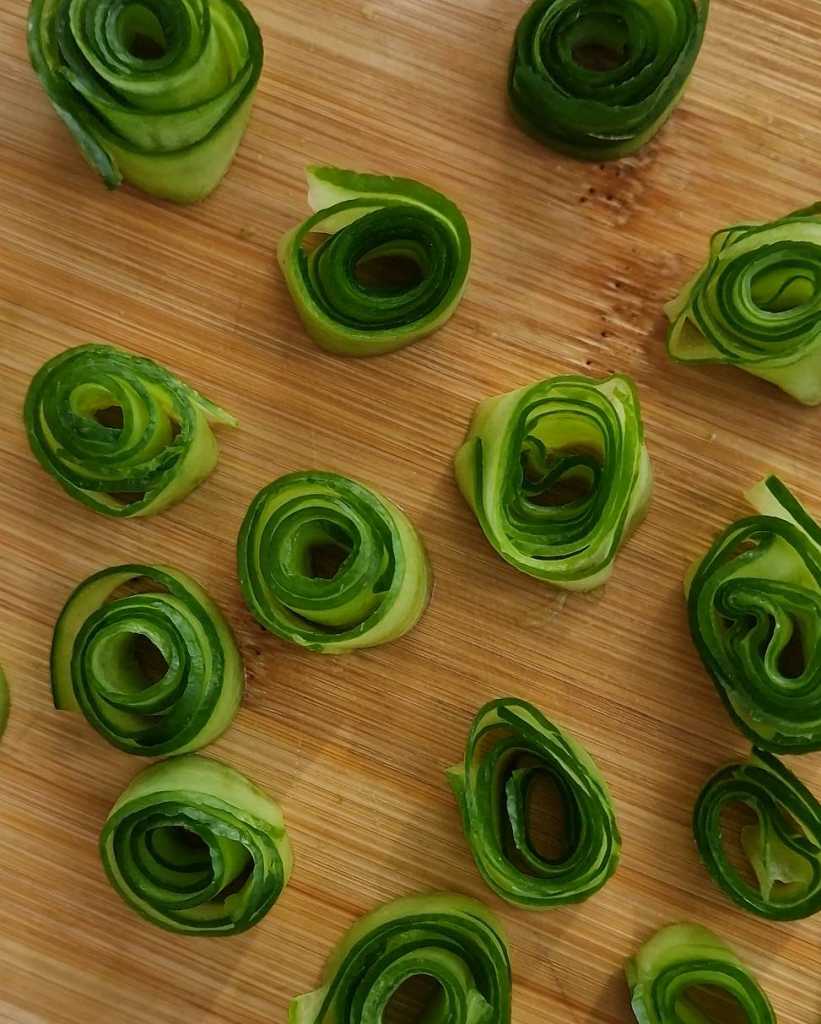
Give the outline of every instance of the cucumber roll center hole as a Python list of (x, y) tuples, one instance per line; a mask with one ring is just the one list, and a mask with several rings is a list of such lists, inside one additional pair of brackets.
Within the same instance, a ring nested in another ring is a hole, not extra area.
[(687, 987), (678, 999), (676, 1010), (678, 1019), (685, 1021), (701, 1020), (705, 1024), (749, 1024), (750, 1020), (745, 1010), (734, 994), (717, 985), (697, 985)]
[(164, 56), (166, 51), (164, 43), (160, 42), (148, 35), (143, 33), (136, 33), (129, 43), (129, 52), (135, 57), (141, 60), (157, 60)]
[(334, 580), (354, 548), (354, 542), (350, 534), (340, 523), (329, 520), (317, 519), (309, 522), (300, 527), (296, 537), (293, 550), (297, 562), (292, 567), (305, 578), (316, 580)]
[(536, 437), (527, 437), (523, 445), (521, 456), (524, 494), (531, 504), (547, 507), (557, 507), (578, 504), (588, 500), (595, 491), (601, 467), (601, 454), (595, 447), (582, 444), (551, 449)]
[(177, 855), (174, 859), (189, 863), (205, 864), (210, 862), (210, 851), (206, 842), (198, 835), (183, 826), (171, 826), (161, 829), (161, 842), (166, 851)]
[(420, 284), (424, 277), (423, 270), (415, 259), (407, 254), (391, 254), (367, 255), (358, 261), (355, 267), (354, 274), (357, 281), (361, 286), (370, 290), (389, 292), (393, 293), (411, 290)]
[(331, 540), (324, 543), (318, 543), (311, 546), (308, 553), (309, 565), (309, 576), (314, 579), (334, 579), (350, 552), (350, 548), (335, 541)]
[(168, 671), (168, 663), (160, 650), (149, 637), (140, 633), (131, 634), (127, 656), (133, 666), (134, 676), (145, 689), (162, 680)]
[(778, 668), (781, 675), (788, 679), (799, 679), (805, 672), (807, 665), (805, 655), (805, 648), (801, 625), (797, 620), (793, 619), (792, 635), (787, 643), (780, 652), (778, 660)]
[(125, 48), (131, 56), (140, 61), (155, 61), (165, 57), (168, 48), (166, 36), (160, 21), (153, 12), (141, 4), (131, 4), (124, 10), (121, 20), (121, 36)]
[(582, 17), (571, 30), (569, 39), (573, 61), (581, 68), (587, 71), (603, 73), (612, 71), (624, 65), (630, 58), (629, 31), (624, 19), (616, 15), (598, 13)]
[(526, 804), (528, 841), (537, 854), (546, 861), (552, 863), (561, 863), (572, 853), (571, 837), (568, 830), (567, 811), (565, 798), (554, 776), (546, 771), (537, 771), (528, 787)]
[(124, 424), (123, 409), (117, 405), (111, 405), (94, 411), (94, 419), (102, 426), (116, 430), (121, 430)]
[[(778, 642), (780, 647), (778, 651), (775, 663), (776, 670), (783, 679), (798, 680), (803, 676), (807, 668), (807, 656), (802, 624), (796, 617), (790, 615), (788, 627), (782, 622), (780, 628), (782, 635)], [(767, 656), (776, 638), (776, 624), (770, 617), (766, 630), (761, 636), (758, 647), (758, 655), (763, 661)], [(756, 628), (756, 619), (752, 615), (740, 620), (739, 633), (750, 632)], [(783, 632), (785, 628), (789, 629), (789, 637), (784, 643)], [(725, 620), (725, 628), (730, 628), (733, 623), (729, 620)]]
[(442, 988), (438, 981), (430, 975), (419, 974), (408, 978), (394, 991), (382, 1013), (381, 1024), (416, 1024), (424, 1018), (438, 999), (442, 997)]
[(614, 70), (624, 64), (629, 56), (628, 48), (617, 49), (608, 44), (591, 42), (577, 46), (573, 51), (573, 56), (576, 63), (586, 70), (597, 72), (604, 72)]
[(569, 505), (583, 500), (589, 497), (592, 492), (592, 481), (589, 475), (580, 472), (571, 474), (559, 479), (550, 490), (532, 495), (530, 499), (534, 504), (548, 507)]
[(755, 812), (745, 804), (735, 801), (723, 804), (721, 809), (719, 821), (722, 850), (727, 861), (740, 877), (742, 882), (754, 890), (758, 890), (758, 880), (745, 847), (758, 829), (758, 818)]

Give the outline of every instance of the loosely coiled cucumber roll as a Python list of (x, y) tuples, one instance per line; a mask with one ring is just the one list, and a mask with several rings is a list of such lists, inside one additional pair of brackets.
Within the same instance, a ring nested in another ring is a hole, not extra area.
[(24, 419), (31, 449), (42, 466), (69, 494), (97, 512), (114, 517), (142, 517), (156, 514), (187, 497), (211, 472), (217, 463), (218, 449), (211, 425), (237, 426), (235, 419), (150, 359), (138, 357), (108, 345), (91, 344), (69, 349), (45, 363), (32, 380), (25, 402)]
[(51, 652), (51, 673), (54, 704), (60, 710), (79, 711), (109, 743), (129, 753), (147, 756), (179, 754), (202, 748), (223, 733), (233, 720), (243, 693), (244, 673), (241, 658), (229, 625), (206, 592), (181, 571), (166, 567), (133, 564), (104, 569), (81, 584), (72, 594), (57, 621)]
[(263, 626), (283, 639), (314, 651), (335, 654), (386, 643), (406, 633), (416, 624), (428, 604), (432, 582), (430, 567), (421, 539), (403, 511), (375, 491), (336, 473), (309, 471), (289, 474), (264, 487), (252, 502), (242, 526), (238, 543), (238, 571), (243, 594), (250, 611)]
[(667, 341), (668, 355), (677, 362), (699, 364), (726, 363), (775, 384), (802, 404), (821, 404), (821, 203), (772, 222), (740, 224), (718, 231), (711, 240), (708, 262), (665, 309), (670, 324)]
[(734, 721), (757, 746), (773, 752), (798, 753), (821, 749), (821, 529), (780, 480), (770, 475), (747, 494), (748, 501), (759, 514), (741, 520), (727, 528), (691, 570), (685, 582), (691, 635), (703, 662)]
[[(747, 761), (725, 767), (711, 777), (702, 790), (694, 811), (693, 827), (700, 855), (715, 882), (741, 907), (769, 920), (794, 920), (808, 917), (821, 910), (821, 804), (791, 771), (771, 754), (757, 749)], [(742, 804), (755, 813), (755, 822), (741, 829), (741, 845), (758, 881), (756, 886), (750, 885), (729, 857), (722, 831), (722, 813), (726, 807)]]
[(511, 971), (506, 941), (497, 917), (479, 902), (458, 895), (439, 893), (407, 897), (386, 904), (359, 920), (342, 939), (327, 961), (320, 989), (293, 1000), (289, 1015), (290, 1024), (380, 1024), (386, 1007), (400, 986), (411, 978), (424, 975), (437, 983), (438, 991), (423, 1019), (458, 1024), (509, 1024), (511, 1001)]
[(200, 200), (213, 190), (226, 172), (245, 130), (263, 61), (262, 40), (255, 22), (240, 0), (33, 0), (29, 12), (28, 41), (31, 62), (59, 116), (68, 128), (90, 165), (111, 189), (126, 181), (153, 195), (184, 203)]
[(370, 356), (392, 351), (425, 337), (442, 326), (456, 310), (466, 286), (472, 246), (467, 225), (459, 209), (446, 196), (410, 179), (358, 173), (330, 167), (312, 167), (308, 170), (309, 203), (315, 214), (284, 236), (278, 249), (281, 268), (290, 294), (310, 336), (325, 349), (346, 356)]
[(581, 159), (606, 160), (626, 156), (643, 146), (669, 117), (685, 88), (701, 46), (708, 13), (708, 0), (536, 0), (524, 15), (516, 31), (508, 79), (508, 93), (514, 115), (524, 128), (549, 146)]
[(466, 438), (454, 459), (457, 482), (492, 547), (513, 567), (555, 586), (573, 590), (592, 590), (609, 578), (617, 551), (644, 516), (651, 498), (652, 478), (637, 394), (630, 378), (618, 375), (599, 381), (576, 375), (553, 377), (507, 394), (483, 400), (477, 407)]
[[(468, 738), (464, 762), (448, 770), (448, 779), (458, 800), (465, 833), (478, 869), (489, 886), (503, 899), (527, 909), (546, 909), (587, 899), (600, 889), (614, 873), (619, 861), (621, 843), (613, 806), (604, 779), (587, 751), (530, 704), (510, 697), (489, 702), (477, 713)], [(559, 793), (564, 813), (563, 853), (554, 858), (541, 853), (530, 834), (529, 817), (532, 794), (540, 778), (551, 780)]]
[(292, 852), (279, 805), (240, 774), (221, 762), (193, 754), (154, 764), (135, 777), (113, 807), (100, 835), (101, 859), (112, 886), (133, 909), (149, 921), (173, 932), (192, 935), (228, 935), (241, 932), (258, 923), (276, 902), (287, 883), (292, 867)]
[(727, 1000), (736, 1005), (747, 1024), (776, 1024), (775, 1014), (766, 995), (750, 971), (724, 942), (705, 927), (683, 922), (662, 928), (627, 962), (626, 972), (636, 1019), (640, 1024), (700, 1024), (708, 1019), (703, 1012), (699, 997), (704, 998), (704, 990), (708, 988), (718, 1020), (728, 1015)]

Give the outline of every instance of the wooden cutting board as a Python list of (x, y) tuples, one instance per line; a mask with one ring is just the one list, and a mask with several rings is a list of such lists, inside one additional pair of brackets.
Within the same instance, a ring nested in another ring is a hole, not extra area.
[[(710, 232), (735, 220), (772, 217), (821, 198), (821, 4), (814, 0), (715, 0), (703, 53), (683, 103), (662, 135), (637, 157), (607, 166), (583, 165), (553, 154), (519, 133), (505, 113), (505, 64), (522, 0), (254, 0), (268, 55), (250, 128), (224, 185), (203, 205), (183, 210), (125, 189), (109, 195), (88, 170), (27, 66), (23, 0), (0, 0), (0, 621), (0, 654), (14, 693), (11, 724), (0, 749), (0, 1018), (11, 1024), (229, 1024), (284, 1021), (289, 998), (315, 986), (327, 952), (348, 925), (378, 902), (414, 890), (452, 888), (488, 900), (508, 926), (515, 969), (515, 1024), (630, 1021), (622, 962), (656, 927), (681, 918), (701, 921), (727, 938), (758, 973), (784, 1024), (815, 1024), (821, 1016), (821, 920), (769, 925), (733, 909), (698, 864), (690, 829), (691, 806), (707, 774), (746, 747), (726, 715), (689, 641), (681, 592), (682, 572), (721, 526), (744, 512), (741, 490), (773, 469), (821, 516), (821, 411), (801, 408), (773, 388), (732, 369), (681, 369), (665, 361), (661, 306), (704, 258)], [(169, 936), (132, 916), (106, 884), (96, 853), (97, 833), (112, 802), (142, 763), (106, 746), (83, 721), (51, 710), (47, 661), (53, 621), (72, 586), (100, 567), (132, 560), (169, 562), (192, 574), (214, 594), (237, 631), (248, 669), (248, 695), (232, 729), (212, 750), (282, 800), (298, 863), (284, 898), (258, 928), (236, 939), (207, 941)], [(658, 484), (650, 517), (621, 555), (612, 582), (592, 596), (561, 596), (505, 566), (490, 550), (453, 484), (451, 462), (476, 400), (558, 372), (611, 373), (632, 373), (639, 386)], [(472, 282), (458, 314), (437, 337), (376, 361), (345, 361), (322, 354), (304, 335), (274, 264), (274, 243), (306, 210), (302, 167), (312, 161), (416, 176), (453, 196), (470, 220), (475, 246)], [(392, 646), (347, 657), (326, 658), (289, 649), (255, 626), (240, 600), (234, 568), (234, 541), (244, 510), (259, 487), (286, 470), (324, 467), (370, 481), (406, 508), (428, 542), (438, 583), (430, 610), (415, 632)], [(488, 893), (468, 855), (442, 771), (460, 756), (469, 721), (481, 702), (505, 693), (532, 700), (589, 746), (612, 787), (624, 836), (623, 865), (605, 889), (585, 905), (541, 914), (513, 911)], [(19, 416), (27, 384), (41, 361), (88, 339), (103, 339), (156, 358), (240, 418), (241, 428), (221, 433), (222, 457), (217, 473), (183, 505), (152, 521), (108, 522), (70, 501), (36, 465), (27, 448)], [(790, 761), (814, 792), (821, 793), (821, 754)]]

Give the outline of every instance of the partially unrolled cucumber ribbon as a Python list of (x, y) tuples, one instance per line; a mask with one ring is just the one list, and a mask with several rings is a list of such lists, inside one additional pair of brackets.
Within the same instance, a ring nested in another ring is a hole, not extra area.
[[(642, 946), (635, 956), (626, 961), (626, 974), (632, 997), (633, 1010), (638, 1024), (699, 1024), (708, 1020), (728, 1018), (727, 1001), (735, 1003), (748, 1024), (776, 1024), (775, 1014), (766, 995), (750, 971), (727, 945), (707, 928), (696, 924), (682, 923), (664, 927)], [(712, 1001), (712, 1006), (704, 1006), (705, 997)], [(738, 1017), (731, 1013), (729, 1020)]]
[(553, 148), (579, 158), (595, 160), (615, 159), (633, 153), (648, 141), (665, 122), (683, 93), (701, 47), (710, 0), (536, 0), (524, 15), (516, 31), (509, 70), (508, 91), (513, 113), (526, 130)]
[[(715, 882), (742, 908), (772, 920), (793, 920), (805, 918), (821, 911), (821, 804), (791, 771), (771, 754), (757, 749), (746, 762), (725, 767), (710, 778), (701, 793), (694, 811), (694, 832), (701, 857)], [(727, 855), (722, 834), (721, 814), (726, 807), (743, 804), (755, 813), (756, 821), (741, 830), (741, 846), (756, 876), (757, 886), (750, 885)]]
[(799, 402), (809, 405), (821, 404), (821, 203), (772, 222), (739, 224), (717, 232), (711, 240), (708, 262), (665, 309), (670, 325), (667, 340), (668, 353), (674, 361), (697, 364), (723, 363), (732, 365), (775, 384)]
[(325, 964), (322, 987), (291, 1002), (289, 1024), (380, 1024), (389, 1002), (403, 983), (420, 975), (432, 979), (438, 989), (423, 1019), (451, 1024), (509, 1024), (511, 1001), (511, 971), (506, 941), (497, 917), (479, 902), (458, 895), (439, 893), (402, 898), (386, 904), (359, 920), (342, 939)]
[(277, 254), (289, 292), (310, 336), (324, 349), (347, 356), (370, 356), (392, 351), (425, 337), (442, 326), (456, 310), (467, 283), (471, 250), (469, 230), (460, 210), (442, 194), (413, 180), (353, 172), (330, 167), (310, 167), (307, 172), (309, 188), (308, 201), (315, 214), (282, 238)]
[[(585, 749), (528, 702), (509, 698), (489, 702), (477, 713), (468, 738), (464, 762), (448, 770), (448, 780), (458, 800), (465, 833), (478, 869), (489, 886), (503, 899), (527, 909), (540, 910), (585, 900), (598, 891), (615, 872), (620, 856), (621, 841), (610, 796), (598, 768)], [(538, 780), (552, 781), (560, 797), (564, 820), (561, 854), (552, 858), (539, 850), (531, 835), (532, 800)]]
[(617, 551), (644, 516), (651, 498), (652, 478), (637, 394), (630, 378), (618, 375), (599, 381), (573, 374), (548, 379), (507, 394), (483, 400), (476, 409), (466, 439), (455, 457), (456, 480), (486, 536), (498, 554), (517, 569), (560, 588), (589, 591), (609, 579)]
[(90, 344), (70, 349), (46, 362), (33, 378), (25, 401), (24, 419), (30, 445), (41, 466), (71, 495), (95, 511), (112, 517), (142, 517), (156, 514), (185, 498), (211, 473), (218, 460), (218, 447), (211, 428), (215, 424), (237, 426), (235, 419), (154, 362), (107, 345)]
[(134, 564), (109, 568), (89, 578), (72, 593), (57, 622), (51, 652), (51, 671), (54, 705), (60, 710), (79, 711), (108, 742), (129, 753), (147, 756), (179, 754), (202, 748), (223, 733), (233, 720), (243, 694), (244, 667), (229, 625), (207, 593), (185, 574), (172, 568)]
[(280, 806), (238, 772), (219, 762), (193, 754), (154, 764), (135, 777), (113, 807), (100, 835), (101, 859), (112, 886), (131, 908), (149, 921), (172, 932), (194, 935), (231, 935), (255, 926), (276, 902), (289, 879), (293, 858)]
[(429, 602), (432, 580), (428, 558), (416, 530), (402, 511), (382, 495), (346, 477), (327, 472), (307, 471), (285, 475), (261, 490), (247, 511), (238, 540), (238, 570), (242, 593), (251, 612), (262, 625), (280, 638), (315, 651), (334, 654), (385, 643), (403, 635), (416, 624)]
[(770, 475), (747, 494), (748, 501), (759, 514), (739, 521), (721, 533), (705, 556), (693, 567), (685, 583), (692, 639), (727, 708), (739, 727), (759, 748), (778, 753), (800, 753), (821, 749), (821, 530), (780, 479)]
[(153, 195), (187, 204), (206, 197), (222, 179), (244, 134), (263, 61), (263, 47), (258, 27), (241, 0), (32, 0), (27, 26), (30, 60), (60, 118), (65, 123), (85, 157), (110, 189), (126, 181)]

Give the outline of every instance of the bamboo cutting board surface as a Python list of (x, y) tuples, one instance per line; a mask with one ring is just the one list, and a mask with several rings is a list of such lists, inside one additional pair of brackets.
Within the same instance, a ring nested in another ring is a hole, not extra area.
[[(109, 195), (85, 166), (27, 65), (22, 0), (0, 0), (0, 381), (0, 654), (13, 690), (12, 720), (0, 751), (0, 1021), (17, 1023), (250, 1024), (284, 1020), (289, 997), (314, 987), (328, 950), (354, 919), (380, 901), (417, 889), (450, 888), (484, 899), (501, 913), (509, 932), (515, 976), (514, 1024), (630, 1021), (622, 961), (658, 926), (685, 917), (712, 926), (755, 968), (783, 1024), (816, 1024), (821, 1016), (821, 920), (769, 925), (735, 910), (700, 868), (689, 828), (692, 804), (707, 774), (747, 748), (722, 709), (687, 635), (681, 585), (684, 569), (725, 523), (745, 512), (741, 491), (772, 469), (821, 517), (820, 411), (799, 408), (775, 389), (731, 369), (676, 369), (664, 359), (661, 305), (704, 259), (709, 233), (735, 220), (777, 216), (821, 197), (821, 4), (813, 0), (715, 0), (706, 42), (685, 100), (666, 129), (641, 155), (610, 166), (583, 165), (553, 154), (519, 133), (505, 114), (504, 65), (522, 0), (254, 0), (268, 55), (250, 127), (228, 178), (207, 203), (182, 210), (125, 189)], [(106, 746), (83, 721), (51, 710), (47, 662), (53, 622), (72, 586), (101, 567), (132, 560), (174, 563), (208, 587), (234, 625), (248, 667), (248, 693), (233, 728), (212, 750), (282, 801), (298, 861), (290, 887), (262, 925), (237, 939), (207, 941), (169, 936), (131, 915), (103, 879), (96, 838), (109, 807), (142, 762)], [(631, 373), (639, 386), (657, 485), (650, 517), (620, 556), (612, 582), (594, 595), (563, 597), (507, 567), (490, 550), (452, 481), (450, 463), (476, 400), (558, 372)], [(275, 240), (306, 214), (303, 167), (314, 161), (418, 177), (454, 197), (470, 221), (475, 247), (472, 283), (457, 315), (438, 336), (376, 361), (345, 361), (323, 354), (303, 333), (274, 264)], [(327, 659), (287, 648), (255, 626), (239, 599), (233, 545), (244, 510), (259, 487), (286, 470), (329, 468), (373, 483), (408, 510), (429, 545), (437, 583), (430, 611), (413, 633), (390, 647)], [(588, 746), (611, 785), (624, 838), (623, 865), (604, 891), (582, 906), (538, 915), (509, 909), (484, 889), (468, 854), (442, 771), (460, 758), (470, 718), (482, 701), (505, 693), (534, 701)], [(26, 446), (20, 414), (27, 383), (41, 361), (88, 339), (102, 339), (155, 358), (240, 418), (241, 429), (221, 432), (222, 459), (215, 475), (183, 505), (151, 521), (109, 522), (75, 504), (37, 467)], [(821, 754), (790, 761), (809, 786), (821, 794)]]

